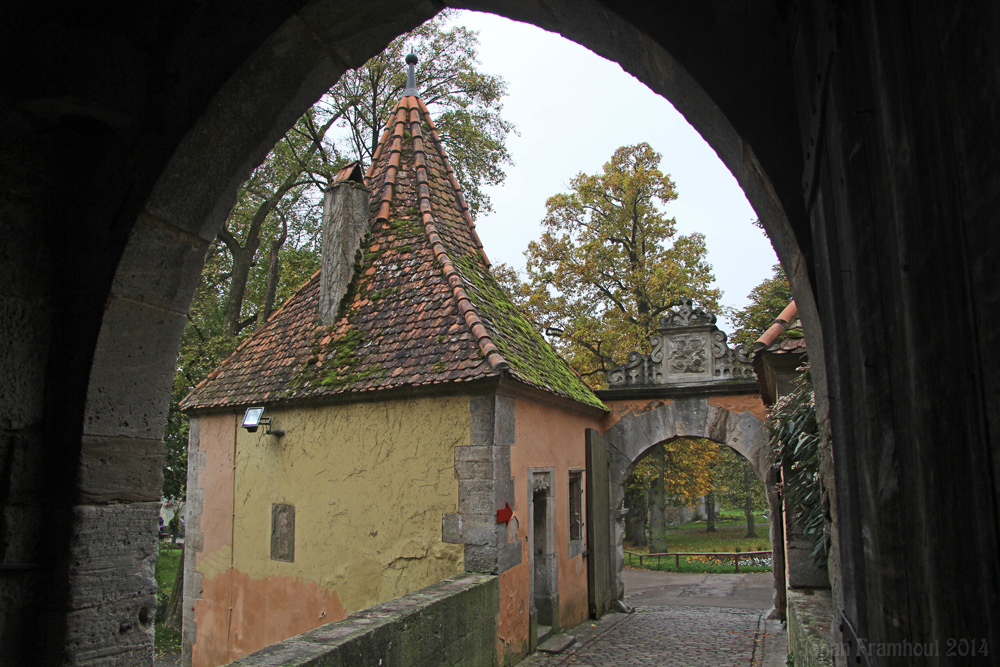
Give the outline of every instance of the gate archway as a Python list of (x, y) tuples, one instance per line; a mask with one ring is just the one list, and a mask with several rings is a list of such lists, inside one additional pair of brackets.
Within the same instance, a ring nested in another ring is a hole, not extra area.
[[(612, 596), (620, 600), (624, 597), (624, 549), (625, 483), (638, 461), (655, 445), (684, 437), (703, 438), (731, 447), (749, 461), (762, 481), (768, 482), (769, 450), (763, 427), (764, 409), (755, 375), (742, 347), (730, 348), (725, 333), (718, 329), (715, 316), (702, 310), (688, 300), (661, 318), (658, 333), (651, 338), (650, 354), (631, 353), (628, 363), (607, 373), (610, 388), (598, 393), (613, 412), (603, 436), (608, 458), (612, 583)], [(780, 549), (780, 535), (776, 535), (777, 527), (773, 521), (770, 528), (773, 548)], [(783, 586), (783, 574), (780, 567), (774, 567), (776, 592)]]
[[(676, 104), (733, 171), (764, 223), (794, 286), (809, 338), (820, 417), (834, 436), (822, 473), (837, 471), (831, 577), (837, 614), (835, 638), (872, 644), (967, 636), (998, 642), (1000, 578), (992, 564), (998, 545), (996, 397), (1000, 299), (991, 267), (1000, 247), (995, 225), (1000, 167), (995, 110), (1000, 102), (1000, 50), (995, 35), (1000, 10), (995, 3), (816, 2), (722, 3), (567, 1), (484, 2), (462, 4), (554, 30), (613, 60)], [(101, 12), (82, 4), (53, 13), (50, 3), (12, 3), (0, 24), (6, 75), (0, 118), (11, 140), (3, 144), (5, 258), (2, 264), (5, 398), (0, 420), (7, 449), (3, 471), (5, 592), (0, 628), (10, 660), (29, 654), (58, 665), (92, 651), (134, 662), (152, 653), (147, 635), (154, 589), (147, 559), (153, 552), (163, 418), (181, 326), (206, 251), (242, 178), (325, 86), (443, 5), (427, 1), (245, 1), (236, 10), (222, 2), (136, 5), (123, 12)]]

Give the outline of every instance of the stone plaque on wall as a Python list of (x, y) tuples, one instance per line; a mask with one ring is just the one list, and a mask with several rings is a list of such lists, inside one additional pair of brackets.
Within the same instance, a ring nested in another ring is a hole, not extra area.
[(277, 561), (294, 562), (295, 530), (295, 506), (282, 504), (273, 504), (271, 522), (271, 559)]
[(711, 379), (711, 347), (708, 335), (708, 329), (694, 333), (672, 333), (665, 335), (666, 359), (666, 370), (665, 374), (667, 381), (704, 380)]

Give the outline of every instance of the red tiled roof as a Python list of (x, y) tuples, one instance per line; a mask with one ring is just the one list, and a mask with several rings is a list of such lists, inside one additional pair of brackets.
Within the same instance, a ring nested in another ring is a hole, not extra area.
[[(378, 146), (367, 176), (372, 214), (370, 236), (363, 244), (364, 254), (333, 326), (321, 326), (318, 315), (320, 281), (318, 272), (250, 338), (181, 402), (182, 409), (236, 406), (471, 380), (504, 374), (552, 393), (603, 409), (603, 404), (518, 312), (489, 272), (489, 264), (457, 181), (427, 109), (417, 96), (406, 96), (399, 102)], [(356, 165), (347, 165), (337, 179), (357, 179)]]
[(807, 351), (805, 338), (800, 334), (796, 336), (785, 335), (789, 329), (801, 328), (797, 314), (797, 307), (794, 300), (787, 305), (773, 323), (758, 339), (754, 344), (753, 349), (754, 353), (765, 351), (777, 353), (803, 353)]

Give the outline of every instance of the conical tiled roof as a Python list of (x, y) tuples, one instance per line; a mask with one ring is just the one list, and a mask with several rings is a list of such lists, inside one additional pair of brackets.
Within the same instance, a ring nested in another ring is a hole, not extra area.
[(442, 383), (464, 382), (505, 374), (537, 388), (601, 409), (603, 404), (514, 307), (493, 276), (458, 183), (426, 107), (416, 95), (406, 95), (396, 106), (376, 151), (366, 179), (371, 191), (371, 233), (362, 243), (363, 255), (333, 326), (321, 326), (318, 317), (320, 278), (318, 272), (291, 298), (262, 327), (181, 402), (184, 409), (212, 408), (260, 403), (273, 403)]

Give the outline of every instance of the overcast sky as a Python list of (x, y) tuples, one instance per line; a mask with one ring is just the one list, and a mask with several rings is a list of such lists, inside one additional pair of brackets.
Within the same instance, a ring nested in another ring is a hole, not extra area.
[(539, 235), (547, 197), (568, 190), (569, 180), (579, 172), (597, 173), (618, 147), (645, 141), (663, 156), (660, 170), (671, 175), (679, 197), (664, 210), (677, 221), (678, 233), (704, 232), (709, 256), (724, 305), (742, 308), (751, 289), (770, 275), (771, 266), (777, 261), (768, 239), (750, 222), (757, 217), (736, 181), (709, 146), (671, 104), (615, 64), (554, 33), (490, 14), (462, 11), (455, 21), (479, 32), (481, 70), (504, 78), (509, 86), (502, 116), (515, 123), (521, 135), (508, 138), (508, 147), (515, 162), (502, 186), (488, 190), (495, 213), (478, 217), (477, 228), (490, 260), (523, 268), (526, 244)]

